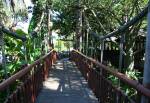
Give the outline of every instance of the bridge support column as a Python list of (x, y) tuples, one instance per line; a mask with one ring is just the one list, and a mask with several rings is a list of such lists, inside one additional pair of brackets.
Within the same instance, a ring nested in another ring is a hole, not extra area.
[[(147, 16), (148, 22), (147, 33), (146, 37), (146, 41), (145, 56), (145, 60), (144, 69), (144, 73), (143, 84), (145, 87), (150, 89), (150, 0), (148, 4), (149, 5), (148, 10), (148, 18)], [(148, 99), (143, 96), (142, 99), (141, 103), (149, 103)]]

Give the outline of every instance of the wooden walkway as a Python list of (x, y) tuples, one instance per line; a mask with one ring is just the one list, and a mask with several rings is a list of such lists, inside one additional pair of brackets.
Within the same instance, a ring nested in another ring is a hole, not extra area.
[(81, 76), (81, 74), (76, 67), (74, 63), (70, 62), (66, 59), (65, 59), (58, 61), (53, 67), (53, 69), (51, 70), (49, 78), (44, 83), (44, 87), (38, 97), (36, 103), (98, 103), (97, 99), (95, 97), (92, 92), (88, 87), (86, 80)]

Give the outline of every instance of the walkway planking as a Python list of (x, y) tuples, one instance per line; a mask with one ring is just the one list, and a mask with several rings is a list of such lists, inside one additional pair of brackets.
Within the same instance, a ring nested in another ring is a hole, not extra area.
[(53, 67), (53, 69), (51, 70), (49, 78), (44, 83), (44, 87), (38, 97), (36, 103), (98, 103), (97, 99), (94, 96), (92, 92), (88, 87), (86, 80), (81, 76), (81, 74), (76, 67), (74, 63), (70, 62), (66, 59), (65, 59), (58, 61)]

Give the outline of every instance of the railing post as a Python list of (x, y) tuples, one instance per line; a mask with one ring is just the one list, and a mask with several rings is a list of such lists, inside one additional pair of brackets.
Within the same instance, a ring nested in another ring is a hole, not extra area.
[(47, 61), (47, 57), (44, 62), (44, 80), (46, 80), (48, 76), (48, 68)]
[[(148, 25), (147, 30), (146, 41), (145, 56), (144, 72), (143, 84), (145, 87), (150, 89), (150, 0), (148, 4), (149, 5), (148, 8), (148, 18), (147, 16), (148, 20)], [(143, 96), (142, 99), (141, 103), (149, 103), (150, 102), (147, 98)]]

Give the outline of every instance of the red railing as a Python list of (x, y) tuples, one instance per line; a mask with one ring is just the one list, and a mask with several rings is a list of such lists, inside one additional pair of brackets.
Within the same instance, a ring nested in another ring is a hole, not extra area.
[[(48, 77), (49, 71), (51, 68), (53, 63), (55, 62), (56, 58), (56, 53), (53, 49), (52, 51), (48, 53), (48, 54), (37, 60), (32, 64), (24, 68), (18, 72), (14, 75), (9, 78), (1, 83), (0, 84), (0, 89), (1, 97), (3, 96), (2, 95), (6, 94), (6, 92), (8, 89), (9, 87), (10, 95), (6, 96), (3, 98), (1, 98), (1, 103), (3, 100), (4, 102), (5, 103), (35, 103), (36, 98), (38, 94), (42, 87), (43, 81)], [(14, 90), (11, 90), (12, 89)]]
[[(70, 57), (76, 64), (78, 68), (81, 72), (88, 82), (89, 86), (92, 90), (98, 99), (100, 103), (140, 103), (142, 95), (149, 100), (150, 100), (150, 90), (146, 88), (138, 82), (129, 78), (125, 75), (116, 71), (115, 69), (112, 69), (102, 64), (91, 58), (90, 58), (75, 50), (74, 49), (71, 53)], [(125, 93), (121, 88), (121, 86), (117, 85), (114, 84), (109, 78), (109, 76), (112, 76), (118, 79), (117, 81), (120, 81), (120, 85), (126, 85), (136, 93), (134, 96), (130, 96)]]

